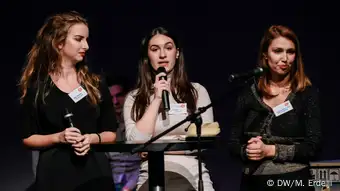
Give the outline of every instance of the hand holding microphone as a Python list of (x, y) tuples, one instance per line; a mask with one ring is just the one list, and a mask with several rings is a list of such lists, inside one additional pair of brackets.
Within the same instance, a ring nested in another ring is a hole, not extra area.
[(159, 67), (157, 70), (157, 74), (155, 78), (154, 89), (155, 87), (155, 98), (157, 99), (161, 99), (163, 103), (163, 106), (165, 110), (169, 110), (170, 108), (169, 100), (170, 84), (168, 80), (167, 81), (166, 71), (164, 67)]
[(80, 130), (74, 127), (70, 127), (61, 132), (59, 136), (59, 142), (64, 143), (74, 144), (78, 142), (81, 142), (84, 138), (81, 134)]
[(68, 111), (68, 109), (64, 109), (66, 110), (66, 113), (64, 117), (67, 120), (70, 127), (65, 129), (65, 130), (61, 132), (59, 136), (59, 140), (61, 143), (65, 143), (74, 144), (78, 142), (81, 142), (84, 138), (79, 129), (75, 128), (73, 124), (72, 119), (73, 114)]
[(64, 138), (64, 142), (66, 143), (70, 143), (74, 149), (75, 154), (79, 156), (83, 156), (87, 154), (90, 149), (91, 139), (91, 135), (89, 134), (82, 135), (79, 129), (75, 128), (73, 124), (72, 118), (73, 114), (69, 112), (67, 108), (66, 109), (66, 114), (64, 117), (68, 122), (70, 127), (64, 130), (62, 134)]

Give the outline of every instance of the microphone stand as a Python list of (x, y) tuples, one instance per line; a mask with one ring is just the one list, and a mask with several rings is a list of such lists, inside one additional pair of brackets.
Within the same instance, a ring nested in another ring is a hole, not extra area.
[(201, 150), (201, 133), (202, 119), (200, 115), (199, 115), (191, 122), (194, 122), (196, 126), (197, 140), (198, 140), (197, 144), (198, 156), (198, 168), (199, 174), (198, 187), (198, 191), (203, 191), (203, 187), (202, 172), (202, 167)]
[(165, 135), (166, 134), (170, 132), (186, 122), (190, 121), (191, 123), (195, 123), (196, 127), (197, 136), (197, 140), (198, 160), (198, 166), (199, 174), (198, 189), (199, 191), (203, 191), (202, 169), (201, 150), (201, 131), (202, 119), (200, 115), (205, 112), (208, 108), (212, 107), (212, 102), (208, 105), (203, 107), (198, 108), (198, 111), (190, 115), (189, 115), (183, 120), (179, 122), (173, 126), (152, 138), (150, 140), (139, 146), (134, 148), (131, 153), (134, 154), (141, 151), (143, 149)]

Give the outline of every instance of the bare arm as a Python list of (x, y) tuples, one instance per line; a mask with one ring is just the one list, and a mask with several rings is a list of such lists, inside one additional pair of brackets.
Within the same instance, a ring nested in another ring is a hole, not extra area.
[(90, 141), (91, 139), (91, 144), (99, 144), (99, 138), (100, 135), (100, 140), (101, 144), (111, 143), (115, 142), (116, 138), (116, 133), (108, 131), (104, 131), (106, 132), (99, 133), (99, 136), (97, 134), (89, 134), (90, 138), (91, 137)]
[(30, 137), (23, 139), (24, 146), (25, 145), (29, 147), (35, 147), (33, 148), (42, 147), (47, 147), (51, 146), (60, 142), (59, 139), (60, 133), (54, 133), (56, 134), (44, 135), (37, 135), (35, 134), (30, 136)]
[(47, 135), (44, 135), (34, 134), (28, 137), (23, 139), (24, 146), (25, 145), (29, 147), (36, 147), (34, 148), (41, 147), (47, 147), (60, 143), (67, 143), (74, 144), (78, 142), (83, 140), (83, 136), (81, 134), (80, 130), (74, 127), (70, 127), (61, 132)]

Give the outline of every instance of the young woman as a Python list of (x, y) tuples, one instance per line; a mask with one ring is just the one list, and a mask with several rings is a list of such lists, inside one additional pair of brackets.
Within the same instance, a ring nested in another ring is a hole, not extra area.
[[(35, 190), (45, 191), (103, 190), (110, 191), (114, 190), (110, 166), (104, 152), (97, 152), (91, 149), (91, 144), (101, 144), (115, 141), (116, 122), (111, 97), (106, 84), (99, 76), (90, 73), (85, 62), (85, 56), (89, 47), (87, 41), (89, 34), (88, 24), (82, 16), (75, 12), (70, 12), (50, 16), (38, 33), (35, 42), (28, 55), (28, 60), (20, 80), (22, 114), (21, 119), (23, 131), (23, 143), (27, 146), (40, 151), (36, 177)], [(72, 125), (63, 117), (67, 114), (66, 110), (72, 114)]]
[[(171, 127), (188, 116), (188, 114), (195, 112), (197, 108), (210, 104), (210, 99), (207, 90), (200, 84), (190, 82), (185, 71), (184, 58), (182, 48), (176, 38), (164, 28), (159, 27), (152, 30), (149, 35), (142, 40), (142, 56), (139, 63), (139, 78), (136, 89), (128, 94), (124, 106), (124, 117), (126, 128), (126, 135), (128, 140), (132, 140), (145, 141)], [(166, 190), (198, 190), (198, 163), (196, 157), (185, 151), (173, 152), (165, 153), (165, 183)], [(149, 189), (145, 181), (148, 179), (148, 162), (144, 161), (141, 166), (141, 171), (138, 184), (138, 189), (143, 190)], [(208, 171), (203, 163), (202, 167), (204, 188), (205, 191), (214, 190), (210, 178)], [(162, 103), (162, 91), (169, 91), (170, 111), (164, 110)], [(201, 115), (203, 123), (213, 122), (213, 110), (211, 108)], [(167, 134), (170, 135), (186, 135), (185, 129), (190, 123), (186, 123)], [(157, 73), (158, 67), (164, 67), (166, 72)], [(167, 81), (159, 77), (167, 75)], [(182, 108), (177, 110), (174, 108)]]
[[(318, 95), (318, 90), (313, 86), (305, 73), (298, 39), (295, 33), (287, 27), (278, 25), (274, 25), (267, 30), (261, 42), (259, 60), (259, 66), (265, 68), (268, 72), (257, 80), (239, 96), (232, 129), (230, 144), (229, 144), (231, 152), (234, 156), (240, 157), (244, 163), (243, 177), (242, 181), (241, 190), (314, 190), (314, 187), (310, 185), (311, 176), (309, 163), (316, 155), (321, 145), (321, 137), (320, 114)], [(291, 182), (289, 185), (277, 184), (282, 180)]]

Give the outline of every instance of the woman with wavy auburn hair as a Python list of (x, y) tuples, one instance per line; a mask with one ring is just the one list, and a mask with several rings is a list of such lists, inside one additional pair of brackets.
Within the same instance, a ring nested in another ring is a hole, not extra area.
[[(92, 144), (101, 144), (115, 141), (116, 121), (110, 94), (106, 83), (97, 75), (90, 73), (85, 61), (85, 55), (89, 47), (87, 41), (89, 34), (87, 21), (77, 12), (69, 12), (54, 15), (48, 18), (37, 34), (35, 42), (28, 55), (27, 65), (24, 67), (19, 86), (22, 94), (21, 99), (21, 119), (23, 131), (23, 142), (25, 146), (39, 150), (39, 159), (37, 167), (36, 180), (34, 186), (37, 191), (98, 190), (113, 190), (113, 185), (111, 171), (108, 161), (104, 153), (90, 149)], [(72, 121), (67, 121), (64, 117), (72, 115)]]
[[(310, 161), (314, 159), (321, 147), (321, 134), (320, 115), (318, 89), (312, 86), (310, 81), (304, 72), (302, 58), (298, 39), (296, 35), (292, 30), (285, 26), (277, 25), (272, 25), (265, 33), (260, 45), (259, 58), (259, 66), (265, 69), (266, 73), (253, 83), (250, 87), (246, 87), (244, 91), (239, 95), (233, 123), (229, 147), (232, 155), (241, 159), (244, 165), (241, 187), (241, 191), (270, 190), (294, 190), (305, 191), (314, 190), (314, 185), (309, 181), (313, 179), (310, 173)], [(278, 184), (287, 181), (291, 184)]]

